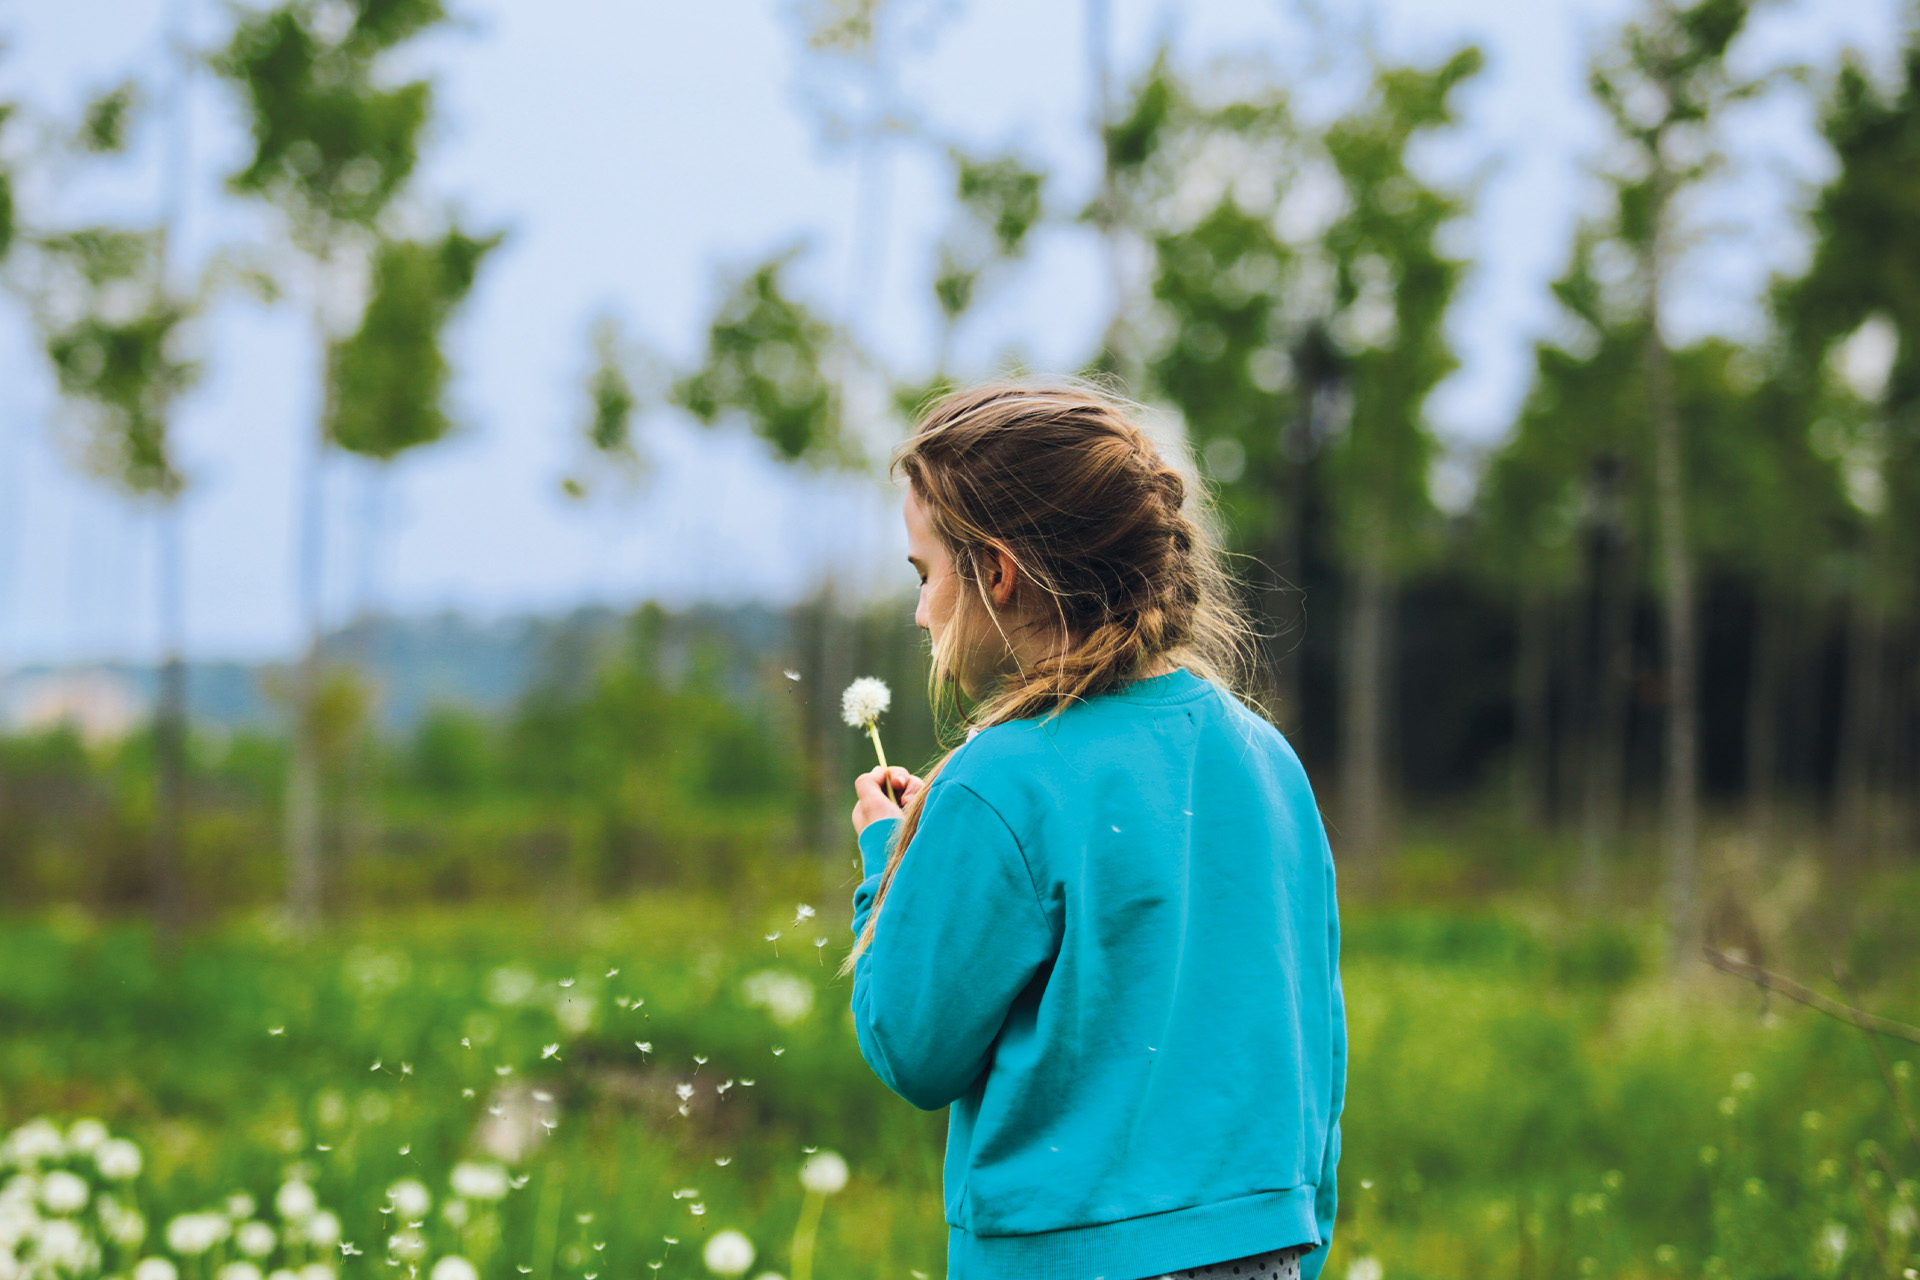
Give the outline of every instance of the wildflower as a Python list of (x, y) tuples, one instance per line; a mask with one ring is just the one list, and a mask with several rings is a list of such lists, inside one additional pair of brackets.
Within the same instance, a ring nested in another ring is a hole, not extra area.
[(1348, 1280), (1381, 1280), (1383, 1273), (1383, 1266), (1377, 1258), (1369, 1255), (1355, 1259), (1349, 1266), (1346, 1274)]
[(84, 1118), (75, 1122), (68, 1131), (67, 1143), (72, 1152), (83, 1155), (90, 1154), (110, 1136), (106, 1126), (96, 1119)]
[(312, 1189), (305, 1181), (291, 1180), (282, 1185), (275, 1196), (275, 1207), (282, 1219), (292, 1222), (305, 1222), (318, 1208), (317, 1197)]
[(99, 1249), (78, 1224), (66, 1219), (52, 1219), (42, 1223), (39, 1228), (35, 1258), (42, 1272), (57, 1269), (72, 1272), (90, 1271), (98, 1264)]
[(227, 1263), (215, 1272), (217, 1280), (263, 1280), (262, 1272), (256, 1264), (250, 1261), (240, 1260)]
[(709, 1271), (721, 1276), (739, 1276), (751, 1266), (755, 1256), (755, 1248), (744, 1234), (736, 1230), (726, 1229), (717, 1233), (708, 1240), (703, 1250), (703, 1260)]
[(235, 1241), (240, 1252), (251, 1258), (264, 1258), (272, 1252), (277, 1242), (276, 1234), (271, 1226), (262, 1221), (252, 1220), (242, 1224), (235, 1232)]
[(132, 1271), (132, 1280), (178, 1280), (178, 1270), (174, 1263), (164, 1257), (147, 1257), (136, 1263)]
[(9, 1163), (29, 1169), (41, 1161), (62, 1158), (66, 1153), (66, 1144), (59, 1130), (50, 1122), (44, 1119), (35, 1119), (19, 1127), (0, 1145), (0, 1163)]
[(392, 1184), (388, 1190), (388, 1197), (394, 1208), (404, 1219), (415, 1220), (422, 1218), (431, 1206), (431, 1196), (426, 1187), (415, 1179), (402, 1179)]
[(469, 1199), (496, 1201), (504, 1198), (508, 1190), (508, 1179), (504, 1168), (498, 1164), (463, 1161), (455, 1165), (450, 1176), (450, 1183), (456, 1194)]
[(890, 690), (883, 681), (872, 677), (862, 677), (853, 681), (843, 693), (843, 717), (848, 726), (867, 731), (873, 743), (880, 765), (885, 770), (887, 763), (877, 729), (878, 718), (890, 707)]
[(847, 1182), (849, 1174), (848, 1166), (842, 1157), (831, 1151), (822, 1151), (808, 1158), (800, 1170), (800, 1181), (807, 1191), (821, 1195), (832, 1195), (843, 1189)]
[(315, 1245), (324, 1249), (340, 1241), (340, 1222), (336, 1215), (329, 1211), (323, 1210), (314, 1214), (306, 1225), (307, 1238)]
[(47, 1174), (41, 1184), (41, 1198), (48, 1210), (57, 1215), (75, 1214), (85, 1207), (91, 1193), (86, 1181), (69, 1171), (57, 1170)]
[(443, 1204), (442, 1215), (445, 1221), (457, 1230), (464, 1229), (470, 1220), (470, 1211), (466, 1200), (455, 1197), (448, 1200)]
[(110, 1195), (102, 1194), (95, 1201), (103, 1233), (116, 1244), (129, 1249), (136, 1247), (144, 1240), (147, 1229), (146, 1219), (138, 1211), (122, 1205)]
[(224, 1208), (227, 1215), (236, 1222), (243, 1221), (253, 1216), (257, 1204), (251, 1195), (241, 1192), (228, 1196), (224, 1203)]
[(478, 1280), (478, 1272), (474, 1265), (465, 1258), (458, 1255), (449, 1255), (436, 1261), (429, 1273), (430, 1280)]
[(814, 1004), (815, 994), (813, 985), (799, 975), (776, 969), (763, 969), (747, 976), (741, 983), (742, 997), (747, 1004), (765, 1008), (776, 1023), (784, 1026), (796, 1023), (808, 1016)]
[(416, 1261), (427, 1253), (427, 1243), (424, 1237), (419, 1231), (409, 1228), (393, 1235), (388, 1242), (388, 1251), (403, 1261)]
[(231, 1226), (223, 1215), (211, 1213), (190, 1213), (177, 1216), (166, 1225), (165, 1238), (169, 1248), (176, 1254), (187, 1256), (199, 1256), (227, 1237)]

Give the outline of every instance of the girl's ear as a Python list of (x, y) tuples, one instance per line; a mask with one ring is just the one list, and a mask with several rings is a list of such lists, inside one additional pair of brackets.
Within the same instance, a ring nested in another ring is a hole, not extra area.
[(991, 597), (996, 607), (1005, 608), (1012, 598), (1018, 578), (1018, 573), (1014, 559), (1004, 547), (994, 546), (989, 579), (989, 586)]

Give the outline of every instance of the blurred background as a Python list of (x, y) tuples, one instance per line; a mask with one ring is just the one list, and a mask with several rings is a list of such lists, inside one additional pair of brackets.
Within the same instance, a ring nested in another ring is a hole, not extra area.
[[(1315, 781), (1341, 874), (1352, 1062), (1334, 1276), (1908, 1276), (1920, 1261), (1920, 1139), (1911, 1084), (1920, 984), (1920, 12), (1893, 0), (1274, 3), (1267, 0), (732, 0), (700, 5), (399, 0), (76, 0), (0, 9), (0, 1117), (0, 1175), (25, 1171), (0, 1234), (0, 1280), (127, 1274), (148, 1256), (207, 1280), (413, 1268), (437, 1279), (715, 1273), (941, 1273), (940, 1116), (913, 1112), (865, 1071), (847, 1019), (851, 775), (873, 763), (838, 703), (856, 675), (889, 681), (888, 758), (921, 770), (939, 751), (889, 450), (941, 389), (999, 375), (1093, 374), (1147, 404), (1150, 429), (1197, 468), (1265, 636), (1256, 688)], [(55, 1166), (97, 1183), (83, 1212), (39, 1195)], [(105, 1156), (90, 1116), (135, 1139), (137, 1175)], [(93, 1254), (45, 1226), (64, 1213), (92, 1233)], [(215, 1208), (226, 1232), (172, 1227)]]

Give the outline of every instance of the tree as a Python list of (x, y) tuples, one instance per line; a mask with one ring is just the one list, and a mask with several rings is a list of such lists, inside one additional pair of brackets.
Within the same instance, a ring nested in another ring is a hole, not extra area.
[[(322, 898), (320, 755), (313, 702), (319, 688), (321, 545), (320, 473), (327, 445), (352, 440), (403, 449), (444, 429), (435, 405), (441, 372), (404, 370), (377, 350), (380, 331), (396, 333), (420, 357), (422, 340), (437, 355), (437, 328), (491, 242), (453, 231), (437, 246), (400, 247), (381, 233), (381, 217), (409, 183), (431, 104), (431, 88), (423, 79), (389, 85), (382, 67), (396, 48), (446, 19), (440, 0), (290, 0), (244, 17), (213, 65), (240, 93), (250, 123), (252, 154), (229, 179), (231, 190), (273, 204), (312, 271), (307, 291), (319, 360), (320, 408), (303, 477), (298, 578), (304, 642), (290, 696), (294, 728), (286, 801), (289, 912), (303, 925), (318, 919)], [(356, 294), (375, 294), (359, 323), (364, 340), (353, 339)], [(390, 409), (399, 415), (389, 426), (373, 420)], [(424, 280), (426, 293), (410, 295)]]
[(1847, 682), (1838, 770), (1837, 837), (1844, 855), (1857, 861), (1872, 845), (1875, 792), (1912, 793), (1913, 778), (1887, 778), (1884, 767), (1897, 756), (1890, 741), (1901, 715), (1913, 715), (1914, 689), (1888, 688), (1887, 636), (1902, 622), (1911, 627), (1920, 570), (1920, 368), (1920, 127), (1920, 30), (1910, 35), (1898, 88), (1891, 96), (1880, 91), (1857, 61), (1848, 60), (1834, 79), (1823, 114), (1822, 130), (1838, 161), (1838, 172), (1817, 195), (1811, 217), (1814, 239), (1812, 262), (1800, 280), (1783, 283), (1777, 295), (1796, 388), (1815, 409), (1815, 441), (1842, 469), (1861, 530), (1850, 560)]
[(1615, 174), (1621, 240), (1632, 250), (1642, 299), (1645, 400), (1657, 498), (1657, 539), (1661, 574), (1667, 707), (1664, 770), (1666, 801), (1666, 893), (1671, 955), (1676, 962), (1693, 957), (1698, 930), (1696, 878), (1699, 770), (1695, 565), (1689, 539), (1685, 473), (1686, 435), (1676, 397), (1671, 355), (1663, 328), (1664, 302), (1678, 249), (1676, 197), (1711, 172), (1715, 159), (1709, 129), (1726, 105), (1757, 92), (1761, 83), (1737, 81), (1726, 68), (1726, 52), (1747, 21), (1749, 0), (1698, 0), (1689, 6), (1653, 0), (1643, 20), (1628, 24), (1617, 45), (1595, 62), (1589, 83), (1631, 156), (1630, 166)]

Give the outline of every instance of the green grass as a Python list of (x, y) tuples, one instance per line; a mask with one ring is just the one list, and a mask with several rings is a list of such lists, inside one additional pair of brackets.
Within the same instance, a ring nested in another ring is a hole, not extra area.
[[(504, 1085), (551, 1094), (558, 1126), (514, 1166), (529, 1179), (503, 1203), (494, 1245), (427, 1215), (434, 1255), (460, 1247), (502, 1280), (701, 1275), (698, 1246), (721, 1228), (742, 1230), (760, 1249), (753, 1271), (791, 1272), (787, 1249), (803, 1206), (797, 1172), (811, 1146), (840, 1151), (854, 1176), (827, 1206), (814, 1264), (819, 1277), (943, 1274), (939, 1171), (946, 1122), (887, 1093), (860, 1060), (835, 963), (847, 936), (847, 903), (816, 900), (817, 918), (793, 921), (806, 865), (789, 882), (767, 872), (751, 901), (664, 893), (607, 905), (436, 908), (357, 917), (308, 940), (282, 935), (264, 918), (239, 919), (194, 939), (164, 964), (144, 927), (60, 913), (8, 920), (0, 933), (0, 1121), (98, 1116), (146, 1151), (139, 1203), (156, 1225), (243, 1188), (267, 1202), (289, 1169), (302, 1164), (363, 1255), (342, 1260), (344, 1273), (386, 1276), (386, 1187), (412, 1176), (443, 1197), (452, 1164), (473, 1154), (488, 1100)], [(1352, 1043), (1340, 1221), (1330, 1277), (1372, 1257), (1387, 1277), (1895, 1276), (1917, 1260), (1909, 1223), (1920, 1165), (1864, 1037), (1834, 1022), (1707, 972), (1676, 983), (1658, 970), (1659, 932), (1633, 915), (1580, 923), (1525, 900), (1501, 906), (1347, 908), (1343, 967)], [(747, 999), (746, 978), (769, 968), (804, 978), (815, 989), (811, 1011), (788, 1026)], [(1896, 968), (1873, 994), (1890, 1017), (1920, 1013)], [(1911, 1068), (1889, 1057), (1912, 1101)], [(683, 1116), (676, 1084), (696, 1087)]]

